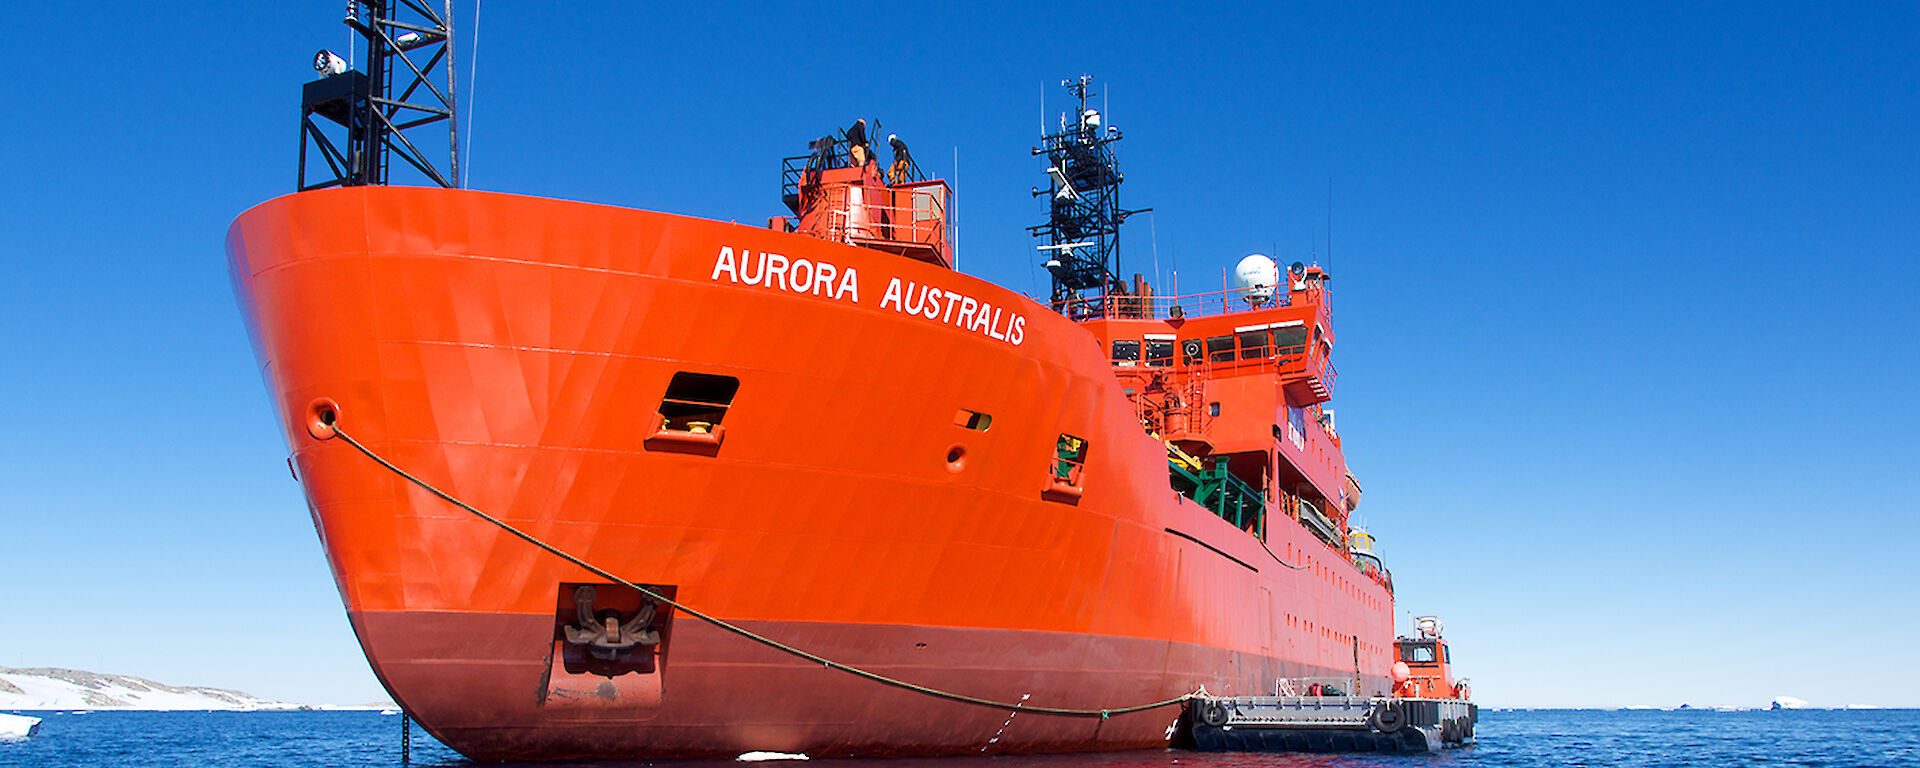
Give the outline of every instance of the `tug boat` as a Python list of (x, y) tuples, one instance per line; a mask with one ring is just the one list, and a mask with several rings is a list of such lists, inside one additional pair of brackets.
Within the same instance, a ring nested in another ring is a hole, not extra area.
[[(302, 121), (350, 135), (332, 180), (263, 203), (237, 217), (225, 240), (233, 286), (297, 477), (356, 637), (393, 700), (437, 739), (474, 760), (726, 757), (756, 751), (832, 756), (1114, 750), (1168, 745), (1190, 696), (1270, 693), (1306, 680), (1338, 680), (1345, 691), (1385, 693), (1395, 686), (1392, 579), (1377, 557), (1352, 551), (1349, 517), (1360, 499), (1329, 407), (1335, 380), (1330, 275), (1319, 266), (1249, 256), (1220, 291), (1163, 297), (1144, 279), (1118, 280), (1118, 132), (1087, 106), (1088, 80), (1071, 84), (1080, 107), (1034, 150), (1048, 165), (1048, 222), (1034, 229), (1055, 290), (1035, 299), (954, 270), (950, 187), (909, 162), (881, 175), (863, 138), (839, 131), (784, 162), (784, 214), (757, 226), (564, 200), (384, 182), (385, 164), (358, 161), (394, 142), (378, 134), (382, 82), (318, 57)], [(401, 49), (369, 36), (368, 69), (392, 72)], [(378, 32), (395, 7), (360, 0), (358, 24)]]
[(1396, 660), (1391, 673), (1395, 684), (1390, 695), (1347, 692), (1322, 682), (1302, 691), (1282, 691), (1275, 695), (1199, 697), (1195, 702), (1190, 734), (1193, 744), (1202, 750), (1314, 752), (1428, 752), (1474, 744), (1478, 712), (1466, 680), (1451, 679), (1450, 652), (1440, 633), (1442, 626), (1437, 618), (1428, 616), (1416, 619), (1416, 635), (1395, 640)]

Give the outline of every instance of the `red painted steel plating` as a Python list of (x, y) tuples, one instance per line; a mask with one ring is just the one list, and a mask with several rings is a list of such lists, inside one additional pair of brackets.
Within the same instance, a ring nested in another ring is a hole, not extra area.
[[(522, 529), (635, 582), (674, 586), (678, 600), (807, 650), (923, 684), (994, 699), (1099, 710), (1177, 696), (1203, 686), (1213, 695), (1269, 694), (1280, 677), (1360, 677), (1364, 691), (1389, 688), (1392, 595), (1298, 524), (1272, 524), (1265, 544), (1169, 490), (1165, 445), (1144, 433), (1094, 334), (1019, 295), (931, 263), (789, 233), (657, 213), (546, 199), (444, 189), (358, 187), (302, 193), (269, 201), (240, 216), (226, 238), (232, 279), (330, 565), (357, 635), (383, 685), (433, 734), (473, 758), (723, 756), (763, 749), (830, 755), (1111, 749), (1165, 744), (1177, 713), (1170, 709), (1098, 719), (1023, 715), (926, 697), (820, 668), (683, 617), (674, 621), (653, 678), (575, 676), (555, 661), (559, 585), (593, 578), (406, 483), (324, 433), (320, 409), (400, 466)], [(655, 440), (667, 383), (679, 371), (738, 378), (720, 433), (693, 451)], [(1050, 492), (1058, 435), (1085, 437), (1088, 446), (1072, 504)], [(960, 408), (992, 416), (984, 431), (954, 423)]]

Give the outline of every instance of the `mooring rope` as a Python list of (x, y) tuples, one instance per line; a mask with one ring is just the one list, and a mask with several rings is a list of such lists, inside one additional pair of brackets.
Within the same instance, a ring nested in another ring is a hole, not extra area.
[(1261, 545), (1277, 563), (1287, 568), (1294, 570), (1307, 570), (1309, 566), (1291, 564), (1280, 558), (1280, 556), (1272, 550), (1264, 539), (1260, 539)]
[(516, 537), (607, 580), (636, 591), (655, 601), (663, 603), (719, 628), (800, 658), (883, 684), (943, 699), (1000, 709), (1018, 709), (1022, 711), (1062, 716), (1107, 718), (1111, 716), (1172, 706), (1206, 695), (1204, 688), (1171, 699), (1124, 707), (1097, 709), (1083, 709), (1039, 706), (1018, 702), (1005, 702), (924, 686), (840, 662), (791, 646), (716, 617), (708, 615), (600, 568), (476, 508), (402, 469), (358, 441), (340, 427), (336, 420), (327, 425), (333, 433), (363, 454), (385, 468), (434, 495), (490, 523)]

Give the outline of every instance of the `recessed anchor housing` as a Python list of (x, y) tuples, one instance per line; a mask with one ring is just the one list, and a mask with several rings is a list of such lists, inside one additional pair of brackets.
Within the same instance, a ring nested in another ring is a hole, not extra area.
[(576, 624), (562, 625), (566, 643), (577, 646), (585, 646), (593, 657), (605, 661), (616, 661), (630, 655), (636, 646), (657, 646), (660, 641), (660, 632), (652, 626), (656, 613), (656, 604), (643, 596), (640, 607), (623, 616), (622, 612), (611, 608), (595, 610), (597, 591), (593, 585), (581, 585), (574, 590)]

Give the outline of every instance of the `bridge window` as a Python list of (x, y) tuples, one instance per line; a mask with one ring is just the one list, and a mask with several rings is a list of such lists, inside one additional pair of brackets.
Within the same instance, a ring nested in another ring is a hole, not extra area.
[(1188, 339), (1181, 342), (1182, 362), (1185, 366), (1203, 362), (1205, 358), (1203, 341), (1199, 339)]
[(1130, 367), (1138, 365), (1141, 354), (1141, 342), (1134, 340), (1114, 340), (1111, 345), (1113, 365), (1118, 366)]
[(1232, 362), (1234, 358), (1234, 336), (1225, 336), (1211, 337), (1207, 339), (1207, 350), (1210, 361), (1215, 362)]
[(1279, 357), (1286, 358), (1297, 357), (1305, 353), (1308, 342), (1308, 330), (1303, 326), (1275, 328), (1273, 334), (1274, 354)]
[(1152, 367), (1169, 367), (1173, 365), (1174, 353), (1174, 342), (1170, 340), (1150, 340), (1145, 341), (1145, 365)]
[(1244, 332), (1239, 334), (1240, 359), (1245, 360), (1266, 358), (1269, 354), (1269, 332), (1263, 329), (1256, 331)]

